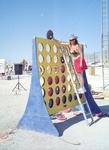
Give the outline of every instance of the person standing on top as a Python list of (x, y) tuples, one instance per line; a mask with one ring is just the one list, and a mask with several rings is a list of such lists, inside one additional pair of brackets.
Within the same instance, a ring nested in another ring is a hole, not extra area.
[(85, 60), (84, 57), (82, 50), (82, 48), (77, 39), (77, 36), (72, 35), (69, 40), (69, 46), (71, 55), (72, 53), (74, 63), (74, 67), (79, 79), (80, 85), (80, 87), (78, 91), (80, 93), (85, 93), (86, 91), (86, 89), (84, 87), (84, 83), (83, 72), (87, 69), (87, 65)]

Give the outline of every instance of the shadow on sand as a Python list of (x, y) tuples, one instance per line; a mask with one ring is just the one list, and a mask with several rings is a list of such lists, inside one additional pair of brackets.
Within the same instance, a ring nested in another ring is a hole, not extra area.
[(105, 113), (109, 113), (109, 105), (105, 105), (103, 106), (99, 106), (101, 110)]
[[(71, 126), (77, 123), (79, 123), (79, 122), (84, 120), (82, 113), (81, 115), (73, 117), (63, 122), (55, 123), (54, 124), (54, 125), (57, 129), (59, 133), (59, 136), (62, 136), (65, 130)], [(94, 121), (91, 125), (96, 123), (101, 119), (105, 117), (109, 117), (109, 105), (104, 105), (106, 106), (100, 106), (100, 109), (104, 112), (102, 113), (106, 114), (108, 115), (104, 115), (103, 117), (98, 118), (95, 120)]]

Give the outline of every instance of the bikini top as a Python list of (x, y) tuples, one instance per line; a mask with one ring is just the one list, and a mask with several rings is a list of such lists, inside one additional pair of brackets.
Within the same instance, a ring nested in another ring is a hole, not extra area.
[(77, 57), (79, 54), (80, 53), (76, 50), (75, 49), (72, 53), (74, 57)]

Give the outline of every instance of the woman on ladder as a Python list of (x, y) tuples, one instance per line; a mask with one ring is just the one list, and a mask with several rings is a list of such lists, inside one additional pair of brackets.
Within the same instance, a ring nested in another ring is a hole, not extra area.
[(83, 72), (87, 69), (87, 65), (85, 60), (84, 57), (82, 50), (82, 48), (77, 39), (77, 36), (72, 35), (69, 40), (69, 44), (70, 52), (73, 56), (74, 63), (74, 67), (79, 79), (80, 85), (80, 89), (79, 87), (78, 92), (83, 94), (84, 92), (85, 94), (86, 90), (84, 87), (84, 83)]

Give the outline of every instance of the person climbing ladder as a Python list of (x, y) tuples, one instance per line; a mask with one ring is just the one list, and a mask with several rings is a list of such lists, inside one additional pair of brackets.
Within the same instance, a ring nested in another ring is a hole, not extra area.
[(70, 53), (71, 53), (73, 57), (75, 70), (77, 74), (80, 84), (80, 88), (78, 90), (79, 93), (85, 93), (86, 91), (86, 89), (84, 87), (84, 83), (83, 72), (87, 69), (87, 65), (85, 60), (83, 54), (81, 46), (78, 41), (77, 38), (77, 36), (71, 35), (70, 40), (69, 38), (69, 43)]

